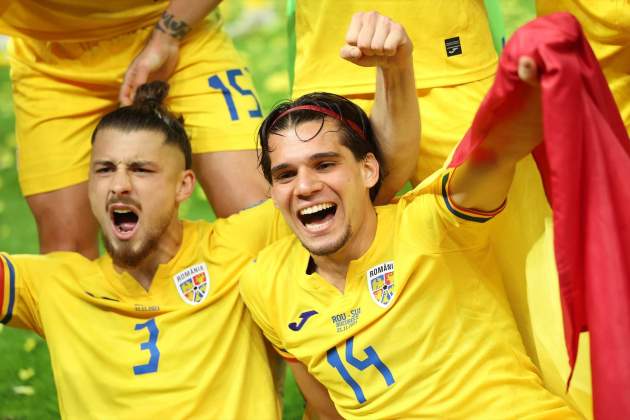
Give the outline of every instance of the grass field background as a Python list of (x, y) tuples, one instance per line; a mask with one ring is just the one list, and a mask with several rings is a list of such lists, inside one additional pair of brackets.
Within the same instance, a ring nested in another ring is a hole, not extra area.
[[(54, 419), (59, 417), (55, 391), (46, 344), (37, 334), (5, 328), (0, 323), (0, 420), (19, 419)], [(266, 7), (259, 15), (268, 18), (256, 20), (244, 0), (228, 0), (223, 13), (231, 29), (236, 32), (235, 43), (248, 62), (264, 110), (268, 111), (274, 103), (288, 96), (286, 20), (284, 14), (284, 0), (256, 1)], [(35, 225), (29, 210), (19, 191), (15, 161), (14, 119), (11, 98), (11, 89), (7, 67), (0, 67), (0, 250), (11, 253), (38, 253), (38, 243)], [(529, 0), (505, 0), (501, 2), (505, 20), (506, 32), (510, 33), (523, 21), (533, 16), (533, 2)], [(209, 219), (214, 217), (201, 190), (197, 189), (193, 197), (182, 208), (182, 217), (193, 219)], [(303, 404), (292, 378), (288, 375), (285, 390), (284, 419), (301, 419)], [(248, 29), (247, 18), (252, 21)], [(343, 29), (340, 33), (340, 42), (343, 36)]]

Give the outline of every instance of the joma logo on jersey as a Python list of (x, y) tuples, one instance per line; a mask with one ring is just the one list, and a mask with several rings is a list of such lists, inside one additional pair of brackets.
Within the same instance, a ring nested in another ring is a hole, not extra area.
[(394, 265), (393, 261), (383, 263), (372, 268), (366, 273), (367, 277), (368, 288), (372, 298), (376, 304), (382, 307), (387, 307), (391, 302), (395, 294), (394, 269)]
[(173, 277), (177, 290), (181, 298), (187, 303), (191, 305), (196, 305), (202, 303), (210, 292), (210, 279), (207, 268), (206, 263), (199, 263), (188, 268), (177, 274)]
[(308, 319), (309, 319), (313, 316), (318, 314), (318, 312), (314, 310), (313, 310), (303, 312), (299, 315), (299, 319), (301, 319), (297, 322), (292, 322), (288, 324), (289, 329), (296, 332), (302, 329), (302, 328)]

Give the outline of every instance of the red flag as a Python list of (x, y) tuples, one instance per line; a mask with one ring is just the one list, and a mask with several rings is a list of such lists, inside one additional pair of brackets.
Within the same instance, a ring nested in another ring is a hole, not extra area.
[(502, 56), (494, 85), (482, 103), (470, 129), (457, 149), (450, 166), (459, 166), (485, 138), (491, 127), (503, 121), (519, 108), (526, 90), (517, 75), (518, 58), (525, 54), (536, 61), (540, 76), (542, 108), (543, 142), (533, 153), (553, 212), (555, 254), (560, 286), (566, 344), (572, 370), (576, 361), (579, 333), (587, 330), (590, 334), (594, 415), (598, 420), (630, 418), (630, 140), (598, 63), (575, 18), (564, 12), (537, 19), (519, 29), (508, 43)]

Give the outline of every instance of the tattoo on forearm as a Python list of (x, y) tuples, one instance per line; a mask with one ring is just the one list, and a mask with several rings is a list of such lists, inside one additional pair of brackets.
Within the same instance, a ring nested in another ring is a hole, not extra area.
[(156, 29), (173, 37), (180, 40), (192, 29), (185, 21), (181, 20), (176, 20), (173, 15), (166, 11), (165, 11), (156, 25)]

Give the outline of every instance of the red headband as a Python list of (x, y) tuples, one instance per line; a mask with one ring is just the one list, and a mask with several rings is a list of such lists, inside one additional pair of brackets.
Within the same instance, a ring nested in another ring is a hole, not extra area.
[(290, 108), (286, 110), (276, 117), (270, 127), (272, 127), (283, 117), (292, 112), (300, 110), (310, 110), (318, 112), (347, 124), (361, 139), (366, 140), (364, 132), (356, 123), (350, 120), (344, 118), (337, 113), (327, 108), (322, 107), (314, 105), (301, 105)]

